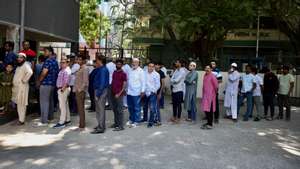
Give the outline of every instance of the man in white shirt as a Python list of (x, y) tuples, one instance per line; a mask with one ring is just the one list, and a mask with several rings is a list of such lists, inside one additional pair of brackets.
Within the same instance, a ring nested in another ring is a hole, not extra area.
[(184, 90), (185, 90), (184, 86), (184, 82), (186, 74), (186, 72), (181, 67), (181, 63), (183, 63), (179, 60), (176, 60), (175, 64), (176, 68), (176, 69), (172, 76), (170, 81), (172, 86), (172, 95), (173, 113), (173, 117), (169, 120), (176, 123), (177, 123), (180, 121), (182, 109), (183, 95)]
[[(262, 107), (261, 100), (262, 93), (261, 89), (263, 85), (263, 80), (257, 73), (257, 68), (255, 67), (252, 68), (252, 73), (255, 77), (256, 87), (254, 91), (253, 92), (253, 108), (255, 105), (256, 109), (256, 117), (255, 115), (254, 121), (259, 121), (261, 117), (261, 105)], [(252, 111), (253, 113), (253, 109), (252, 107)], [(253, 114), (252, 112), (251, 114)]]
[(113, 109), (110, 107), (112, 104), (112, 97), (111, 92), (112, 94), (111, 90), (111, 86), (113, 73), (116, 69), (116, 67), (115, 63), (114, 63), (112, 58), (108, 58), (108, 63), (107, 61), (106, 68), (108, 69), (109, 73), (109, 86), (107, 92), (107, 104), (108, 102), (107, 107), (109, 109)]
[[(158, 113), (157, 102), (157, 91), (159, 90), (160, 86), (160, 76), (155, 70), (154, 72), (155, 66), (156, 65), (152, 62), (149, 62), (147, 67), (149, 68), (147, 69), (149, 70), (145, 71), (145, 91), (144, 102), (143, 113), (144, 113), (143, 117), (143, 121), (145, 122), (148, 121), (148, 129), (149, 128), (153, 126), (155, 122), (156, 124), (158, 119), (157, 117)], [(148, 108), (150, 105), (150, 117), (149, 122), (148, 119)]]
[(70, 57), (70, 61), (71, 73), (69, 85), (71, 89), (71, 91), (69, 97), (69, 104), (70, 112), (72, 115), (76, 115), (78, 114), (77, 110), (77, 106), (76, 102), (75, 93), (73, 90), (73, 87), (75, 83), (76, 78), (75, 75), (79, 70), (80, 69), (80, 65), (77, 62), (77, 57), (76, 59), (75, 54), (71, 54)]
[(253, 97), (253, 91), (254, 91), (256, 87), (256, 82), (255, 77), (252, 73), (251, 75), (252, 68), (251, 65), (247, 65), (246, 68), (246, 74), (242, 75), (241, 77), (240, 84), (241, 88), (241, 92), (239, 96), (238, 103), (238, 115), (241, 106), (245, 98), (247, 99), (247, 109), (245, 114), (244, 115), (243, 121), (248, 121), (249, 118), (252, 111)]
[(141, 99), (144, 95), (145, 91), (145, 80), (144, 73), (143, 69), (140, 68), (139, 63), (139, 59), (137, 58), (133, 58), (132, 61), (132, 68), (129, 73), (128, 78), (128, 87), (127, 98), (128, 110), (130, 114), (129, 118), (129, 122), (126, 124), (132, 127), (136, 127), (137, 125), (141, 120), (140, 121), (141, 105)]

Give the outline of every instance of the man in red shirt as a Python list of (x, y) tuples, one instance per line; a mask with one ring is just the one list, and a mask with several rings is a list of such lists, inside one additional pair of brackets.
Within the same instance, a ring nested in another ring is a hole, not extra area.
[(30, 49), (30, 43), (27, 41), (23, 41), (22, 46), (23, 46), (23, 50), (19, 52), (24, 53), (25, 53), (27, 57), (26, 60), (32, 64), (34, 64), (31, 62), (35, 62), (36, 56), (36, 52)]
[(112, 131), (119, 131), (124, 130), (124, 126), (123, 122), (124, 120), (123, 107), (123, 95), (125, 94), (125, 90), (127, 83), (127, 77), (126, 73), (122, 70), (123, 62), (123, 60), (117, 60), (116, 63), (116, 69), (113, 74), (112, 81), (112, 97), (111, 95), (112, 101), (112, 107), (114, 114), (114, 123), (112, 126), (112, 128), (116, 128)]

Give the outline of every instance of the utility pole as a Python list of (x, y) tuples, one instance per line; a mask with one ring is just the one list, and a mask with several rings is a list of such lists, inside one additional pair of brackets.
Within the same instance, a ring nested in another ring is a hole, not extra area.
[(106, 30), (106, 34), (105, 37), (106, 35), (105, 44), (105, 57), (107, 57), (107, 53), (108, 45), (108, 34)]
[(101, 37), (102, 35), (101, 31), (102, 33), (102, 15), (100, 11), (100, 24), (99, 28), (100, 26), (99, 30), (100, 28), (99, 37), (99, 51), (101, 55), (101, 41), (102, 37)]
[(19, 45), (19, 50), (23, 49), (22, 48), (22, 44), (24, 40), (24, 28), (25, 12), (25, 0), (21, 0), (21, 7), (20, 14), (21, 12), (20, 21), (20, 35), (19, 40), (20, 38)]
[(258, 10), (257, 23), (257, 35), (256, 50), (256, 58), (260, 57), (259, 56), (259, 45), (260, 31), (260, 17), (259, 12)]

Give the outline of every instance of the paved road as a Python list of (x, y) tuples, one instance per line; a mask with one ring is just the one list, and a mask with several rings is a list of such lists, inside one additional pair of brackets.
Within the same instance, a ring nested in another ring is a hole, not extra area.
[[(9, 124), (0, 127), (0, 169), (101, 169), (196, 169), (300, 169), (300, 115), (299, 108), (293, 108), (292, 117), (292, 122), (287, 122), (283, 121), (239, 122), (235, 124), (228, 120), (222, 119), (218, 125), (211, 131), (206, 131), (200, 130), (200, 121), (196, 124), (191, 124), (184, 122), (178, 125), (174, 125), (166, 122), (160, 127), (148, 129), (145, 125), (132, 129), (127, 129), (121, 132), (114, 132), (109, 128), (104, 135), (92, 135), (88, 133), (96, 125), (95, 113), (87, 113), (87, 131), (80, 133), (74, 130), (79, 117), (73, 117), (73, 126), (63, 129), (53, 129), (49, 127), (37, 128), (32, 127), (33, 122), (37, 120), (35, 117), (29, 117), (30, 122), (22, 127), (13, 126)], [(171, 114), (171, 107), (169, 104), (162, 114), (165, 122)], [(107, 111), (108, 120), (106, 124), (110, 125), (112, 120), (112, 111)]]

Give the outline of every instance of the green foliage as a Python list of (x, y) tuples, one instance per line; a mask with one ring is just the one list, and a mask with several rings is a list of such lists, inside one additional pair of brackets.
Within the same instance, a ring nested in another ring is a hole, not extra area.
[[(249, 23), (252, 21), (256, 13), (255, 8), (255, 1), (251, 0), (243, 0), (242, 2), (239, 0), (149, 0), (150, 4), (155, 8), (158, 14), (157, 24), (170, 29), (171, 26), (172, 31), (176, 36), (169, 36), (174, 41), (178, 40), (189, 41), (195, 44), (197, 49), (191, 51), (198, 57), (212, 57), (216, 49), (224, 40), (226, 34), (230, 30), (237, 28), (241, 25)], [(167, 32), (170, 34), (170, 30)]]
[(282, 0), (264, 0), (263, 3), (265, 8), (262, 9), (264, 12), (273, 17), (280, 31), (287, 35), (289, 38), (294, 50), (295, 55), (300, 55), (300, 1), (298, 0), (288, 0), (290, 1)]
[[(98, 7), (98, 3), (101, 3), (101, 0), (81, 0), (80, 3), (80, 32), (89, 45), (90, 45), (97, 41), (100, 37), (100, 26), (101, 28), (101, 38), (103, 38), (104, 37), (106, 32), (109, 31), (110, 27), (110, 23), (109, 19), (101, 14), (100, 11), (97, 11)], [(100, 20), (101, 22), (101, 27), (100, 24)]]
[(134, 1), (132, 0), (115, 0), (116, 3), (111, 8), (112, 15), (114, 16), (113, 20), (113, 24), (116, 32), (117, 32), (117, 37), (120, 37), (119, 41), (115, 45), (118, 47), (126, 48), (129, 47), (131, 41), (130, 38), (131, 36), (134, 32), (134, 25), (136, 20), (136, 16), (134, 15), (133, 10)]

